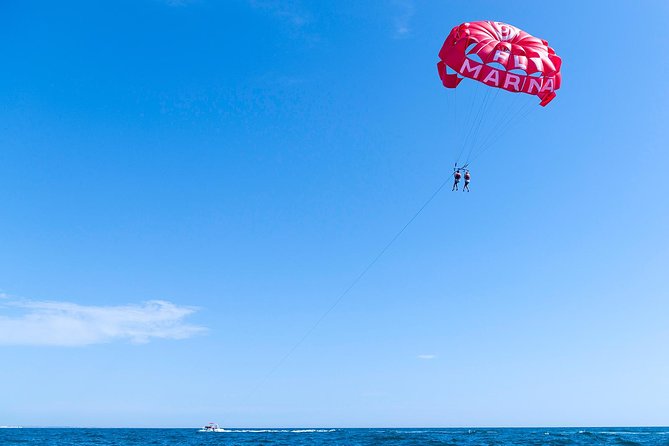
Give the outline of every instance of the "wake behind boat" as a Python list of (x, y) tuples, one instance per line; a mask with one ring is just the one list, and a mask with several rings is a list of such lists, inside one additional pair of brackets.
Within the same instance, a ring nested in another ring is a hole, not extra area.
[(202, 427), (198, 432), (229, 432), (221, 428), (220, 428), (218, 424), (214, 423), (208, 423), (208, 424)]

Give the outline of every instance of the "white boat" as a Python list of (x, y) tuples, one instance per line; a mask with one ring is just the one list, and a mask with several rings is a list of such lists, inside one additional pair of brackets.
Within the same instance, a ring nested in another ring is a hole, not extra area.
[(198, 432), (229, 432), (221, 428), (220, 428), (218, 424), (214, 423), (208, 423), (208, 424), (202, 427)]

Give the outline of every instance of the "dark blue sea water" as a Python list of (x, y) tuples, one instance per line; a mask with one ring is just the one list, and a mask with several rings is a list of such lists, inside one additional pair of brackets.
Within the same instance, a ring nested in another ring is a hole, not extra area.
[(405, 445), (409, 446), (466, 445), (621, 445), (629, 446), (640, 445), (669, 446), (669, 428), (515, 428), (499, 429), (487, 428), (465, 429), (233, 429), (229, 432), (217, 433), (201, 433), (194, 429), (76, 429), (24, 428), (20, 429), (0, 429), (0, 445), (24, 445), (64, 446), (68, 445), (97, 446), (194, 445), (308, 445), (312, 446), (327, 445)]

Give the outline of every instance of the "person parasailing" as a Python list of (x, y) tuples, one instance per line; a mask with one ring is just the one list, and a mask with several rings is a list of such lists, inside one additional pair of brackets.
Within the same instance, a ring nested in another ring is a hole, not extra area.
[(460, 169), (454, 169), (455, 171), (453, 175), (454, 179), (454, 183), (453, 186), (452, 191), (458, 191), (458, 185), (461, 178), (461, 176)]
[(470, 192), (469, 185), (471, 177), (469, 170), (465, 170), (463, 192), (466, 190), (468, 192)]

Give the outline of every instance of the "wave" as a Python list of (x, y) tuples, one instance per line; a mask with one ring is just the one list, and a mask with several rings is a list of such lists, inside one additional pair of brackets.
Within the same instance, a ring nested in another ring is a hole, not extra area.
[(337, 431), (337, 429), (225, 429), (226, 432), (235, 433), (324, 433), (333, 432)]
[(600, 430), (592, 431), (581, 430), (577, 432), (580, 434), (600, 435), (665, 435), (669, 434), (669, 431), (621, 431), (598, 431)]

